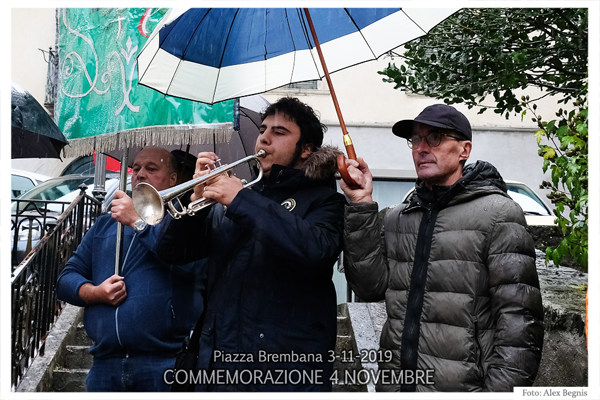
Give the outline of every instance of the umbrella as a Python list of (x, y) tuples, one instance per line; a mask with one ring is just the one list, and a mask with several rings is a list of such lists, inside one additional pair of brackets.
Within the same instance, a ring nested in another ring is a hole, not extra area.
[[(168, 95), (210, 103), (267, 91), (291, 83), (326, 78), (344, 136), (344, 141), (350, 158), (357, 159), (338, 105), (328, 71), (334, 72), (373, 59), (407, 42), (423, 35), (458, 9), (421, 9), (391, 8), (318, 8), (310, 9), (284, 8), (213, 8), (207, 9), (172, 10), (163, 18), (138, 56), (139, 83)], [(345, 181), (350, 182), (344, 174), (345, 164), (338, 162)]]
[(12, 108), (11, 121), (11, 158), (60, 158), (60, 151), (68, 142), (58, 127), (39, 102), (26, 90), (15, 82), (12, 82), (11, 93), (11, 104)]

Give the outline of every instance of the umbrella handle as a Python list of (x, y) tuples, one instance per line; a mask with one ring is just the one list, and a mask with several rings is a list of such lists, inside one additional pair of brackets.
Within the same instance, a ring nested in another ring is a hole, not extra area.
[(338, 169), (340, 173), (341, 177), (349, 188), (353, 190), (360, 189), (360, 187), (354, 180), (350, 175), (347, 169), (345, 162), (345, 157), (342, 153), (337, 157), (337, 161)]
[[(321, 48), (308, 8), (304, 8), (305, 16), (311, 32), (323, 70), (340, 124), (347, 153), (350, 159), (356, 160), (356, 154), (350, 137), (347, 131), (335, 92)], [(360, 188), (360, 187), (349, 174), (345, 165), (343, 155), (337, 158), (338, 168), (342, 178), (349, 188), (354, 190)]]
[[(361, 188), (356, 182), (350, 175), (347, 169), (345, 161), (345, 156), (342, 154), (337, 157), (337, 161), (338, 169), (342, 178), (346, 184), (351, 190), (355, 190)], [(351, 139), (347, 132), (343, 134), (344, 143), (345, 147), (348, 154), (348, 158), (355, 160), (357, 159)]]

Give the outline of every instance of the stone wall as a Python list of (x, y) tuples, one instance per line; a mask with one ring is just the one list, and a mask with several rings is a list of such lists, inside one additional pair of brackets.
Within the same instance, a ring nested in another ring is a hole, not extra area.
[(544, 319), (545, 333), (542, 360), (534, 386), (588, 386), (588, 358), (585, 333), (585, 292), (580, 290), (581, 285), (588, 282), (587, 274), (573, 268), (562, 266), (557, 267), (552, 264), (544, 265), (544, 254), (537, 251), (537, 267), (544, 308)]

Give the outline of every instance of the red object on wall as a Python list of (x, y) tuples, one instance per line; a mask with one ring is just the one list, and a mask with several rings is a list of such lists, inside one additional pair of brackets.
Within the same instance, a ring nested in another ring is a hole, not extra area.
[[(106, 165), (106, 169), (110, 171), (116, 172), (120, 172), (121, 166), (121, 165), (120, 161), (110, 156), (107, 156)], [(94, 149), (93, 154), (93, 158), (95, 164), (96, 162), (96, 153)], [(128, 174), (132, 174), (133, 172), (132, 168), (128, 168), (127, 173)]]

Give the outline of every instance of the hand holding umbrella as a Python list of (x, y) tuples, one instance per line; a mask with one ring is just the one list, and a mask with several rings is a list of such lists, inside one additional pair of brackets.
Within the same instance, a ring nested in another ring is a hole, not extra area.
[[(373, 180), (372, 175), (366, 162), (360, 157), (356, 160), (346, 159), (342, 156), (342, 162), (347, 173), (355, 184), (355, 186), (351, 188), (348, 184), (348, 180), (344, 179), (340, 180), (340, 187), (344, 192), (350, 202), (357, 203), (364, 202), (373, 203), (372, 195), (373, 191)], [(352, 189), (347, 191), (346, 188)]]

